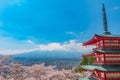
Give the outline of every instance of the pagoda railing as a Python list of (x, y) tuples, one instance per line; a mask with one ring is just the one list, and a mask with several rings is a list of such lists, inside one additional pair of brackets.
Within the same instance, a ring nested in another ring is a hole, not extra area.
[(120, 62), (120, 61), (112, 61), (100, 62), (95, 61), (94, 64), (118, 64), (119, 66)]
[(106, 61), (106, 63), (120, 63), (120, 61)]
[(97, 75), (96, 74), (92, 74), (92, 77), (96, 79), (99, 79)]

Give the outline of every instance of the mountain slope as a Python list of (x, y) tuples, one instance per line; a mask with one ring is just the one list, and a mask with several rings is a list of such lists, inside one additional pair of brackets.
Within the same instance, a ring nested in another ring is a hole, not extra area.
[(76, 60), (80, 60), (81, 58), (81, 54), (79, 53), (68, 52), (56, 51), (50, 51), (52, 52), (48, 51), (36, 51), (32, 52), (24, 53), (14, 55), (13, 58), (16, 60), (20, 59), (18, 60), (22, 59), (20, 60), (48, 60), (61, 59), (67, 59)]

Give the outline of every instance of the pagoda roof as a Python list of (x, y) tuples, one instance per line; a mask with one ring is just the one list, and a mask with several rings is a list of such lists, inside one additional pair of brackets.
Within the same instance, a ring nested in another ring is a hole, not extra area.
[(87, 77), (89, 78), (83, 77), (85, 78), (78, 78), (78, 80), (96, 80), (96, 79), (92, 77)]
[(120, 39), (120, 35), (116, 35), (110, 34), (106, 35), (108, 34), (103, 35), (105, 34), (101, 35), (95, 34), (93, 38), (90, 40), (84, 43), (83, 42), (83, 46), (94, 44), (100, 40), (103, 39), (110, 39), (108, 38), (116, 39), (116, 38)]
[[(101, 37), (106, 37), (106, 38), (120, 38), (120, 35), (110, 34), (110, 35), (98, 35), (98, 36), (101, 36)], [(96, 34), (97, 35), (97, 34)]]
[(107, 71), (112, 71), (113, 72), (120, 71), (120, 66), (110, 65), (85, 65), (80, 67), (87, 70), (94, 70)]
[(96, 51), (104, 53), (120, 53), (120, 49), (96, 49), (98, 50), (94, 50)]
[(95, 56), (94, 51), (93, 51), (88, 54), (81, 55), (84, 57), (87, 56)]

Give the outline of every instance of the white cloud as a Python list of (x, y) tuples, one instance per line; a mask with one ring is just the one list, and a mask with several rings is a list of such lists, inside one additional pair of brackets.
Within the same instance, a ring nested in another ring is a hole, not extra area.
[(116, 6), (112, 8), (114, 9), (112, 10), (120, 10), (120, 6)]
[[(35, 50), (37, 47), (37, 45), (33, 44), (30, 43), (30, 40), (28, 44), (28, 39), (27, 41), (25, 40), (15, 40), (14, 38), (10, 37), (6, 37), (0, 36), (0, 54), (5, 54), (3, 55), (12, 54), (16, 54), (20, 53), (29, 52)], [(1, 31), (0, 35), (4, 34), (2, 32)]]
[(71, 32), (66, 32), (66, 34), (75, 35), (77, 33)]
[(27, 49), (17, 50), (13, 50), (10, 49), (6, 50), (1, 50), (0, 54), (6, 55), (10, 55), (22, 53), (30, 52), (38, 50), (39, 49)]
[(76, 39), (80, 39), (80, 36), (84, 34), (84, 32), (74, 33), (76, 32), (67, 32), (65, 33), (75, 37)]
[(80, 32), (80, 34), (83, 34), (85, 32)]
[(50, 43), (46, 45), (39, 45), (39, 50), (46, 51), (54, 51), (58, 50), (67, 51), (77, 52), (84, 53), (89, 51), (94, 47), (92, 46), (86, 47), (82, 46), (82, 43), (80, 43), (75, 40), (71, 40), (68, 42), (63, 43), (65, 44), (57, 43)]
[(9, 55), (23, 53), (35, 51), (39, 51), (37, 50), (42, 51), (63, 51), (67, 52), (66, 51), (69, 53), (70, 52), (74, 52), (72, 53), (77, 52), (78, 52), (82, 54), (82, 53), (86, 53), (90, 51), (92, 51), (90, 50), (94, 47), (92, 46), (86, 47), (82, 46), (82, 43), (80, 43), (76, 40), (71, 40), (67, 42), (61, 43), (56, 43), (52, 42), (54, 43), (42, 44), (33, 44), (35, 43), (31, 40), (21, 41), (16, 40), (12, 38), (0, 37), (1, 38), (0, 45), (1, 43), (0, 48), (0, 54)]
[(50, 43), (46, 45), (39, 45), (39, 50), (44, 51), (53, 51), (60, 50), (67, 51), (67, 49), (63, 47), (64, 46), (59, 43)]
[(26, 42), (32, 44), (33, 44), (35, 43), (31, 40), (27, 40)]
[(0, 16), (3, 14), (4, 10), (11, 7), (12, 6), (22, 6), (25, 2), (26, 4), (26, 0), (0, 0)]

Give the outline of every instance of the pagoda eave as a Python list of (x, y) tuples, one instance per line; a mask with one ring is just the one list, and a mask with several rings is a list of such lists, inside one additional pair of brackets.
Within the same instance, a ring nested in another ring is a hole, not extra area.
[(83, 42), (83, 46), (85, 46), (96, 43), (97, 41), (96, 37), (97, 39), (96, 33), (93, 38), (90, 40), (84, 43)]

